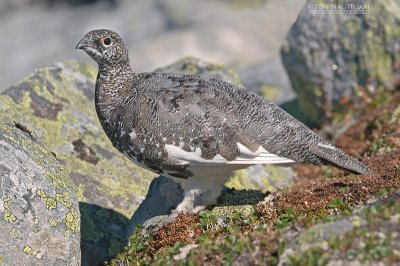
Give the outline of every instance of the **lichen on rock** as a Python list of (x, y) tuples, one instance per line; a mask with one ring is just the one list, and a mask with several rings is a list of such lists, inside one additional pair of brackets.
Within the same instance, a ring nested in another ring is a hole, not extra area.
[[(361, 2), (368, 7), (370, 12), (366, 14), (359, 14), (317, 15), (308, 13), (309, 3), (306, 4), (288, 33), (287, 39), (282, 47), (281, 52), (284, 65), (288, 73), (293, 87), (297, 94), (300, 106), (307, 115), (317, 124), (333, 119), (342, 113), (350, 113), (357, 110), (358, 105), (383, 90), (388, 90), (394, 87), (394, 83), (400, 76), (399, 66), (400, 62), (400, 6), (398, 1), (392, 0), (385, 1), (370, 0)], [(348, 3), (348, 1), (341, 0), (334, 2), (337, 6)]]
[[(0, 176), (1, 180), (0, 195), (0, 222), (1, 226), (0, 247), (1, 263), (8, 265), (80, 265), (80, 229), (79, 209), (72, 182), (65, 170), (59, 163), (51, 152), (46, 150), (27, 134), (12, 124), (0, 123)], [(64, 201), (59, 199), (56, 195), (64, 195), (64, 198), (68, 198), (68, 204)], [(46, 199), (52, 198), (51, 203)], [(70, 219), (71, 214), (75, 215)], [(48, 220), (52, 221), (51, 225)]]

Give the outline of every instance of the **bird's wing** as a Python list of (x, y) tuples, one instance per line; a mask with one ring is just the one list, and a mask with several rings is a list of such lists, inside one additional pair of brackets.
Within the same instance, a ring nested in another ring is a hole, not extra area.
[[(281, 156), (269, 151), (257, 137), (261, 132), (256, 131), (249, 125), (245, 125), (243, 118), (251, 119), (251, 114), (243, 114), (244, 106), (231, 93), (239, 89), (228, 83), (213, 79), (200, 78), (195, 76), (154, 73), (146, 79), (154, 79), (145, 84), (152, 84), (147, 89), (153, 104), (152, 110), (157, 120), (157, 125), (161, 128), (155, 129), (162, 134), (157, 137), (162, 140), (165, 149), (169, 157), (177, 160), (184, 164), (196, 165), (213, 164), (241, 164), (245, 165), (254, 164), (278, 164), (293, 163), (294, 160)], [(143, 123), (147, 120), (144, 116)]]
[(294, 163), (294, 160), (283, 157), (270, 153), (260, 146), (259, 150), (255, 152), (251, 152), (244, 146), (238, 142), (237, 146), (239, 149), (239, 153), (237, 157), (233, 160), (229, 160), (225, 158), (219, 154), (215, 155), (212, 159), (204, 159), (201, 155), (201, 149), (197, 148), (193, 151), (186, 151), (174, 145), (169, 144), (165, 145), (165, 147), (170, 157), (180, 161), (184, 164), (194, 165), (215, 164), (230, 164), (232, 165), (237, 164), (242, 165), (265, 164), (281, 164)]

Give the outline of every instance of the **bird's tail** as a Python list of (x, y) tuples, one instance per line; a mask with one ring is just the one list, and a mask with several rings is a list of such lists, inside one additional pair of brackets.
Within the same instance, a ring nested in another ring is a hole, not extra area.
[(337, 167), (350, 172), (357, 174), (372, 174), (372, 171), (364, 164), (348, 155), (340, 149), (326, 142), (322, 143), (322, 142), (314, 146), (310, 147), (311, 151), (317, 156), (328, 164), (331, 164)]

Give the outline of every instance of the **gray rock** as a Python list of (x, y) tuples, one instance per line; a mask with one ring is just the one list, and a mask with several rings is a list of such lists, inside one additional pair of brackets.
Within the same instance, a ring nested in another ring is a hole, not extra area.
[(202, 60), (194, 57), (185, 57), (171, 64), (161, 68), (154, 70), (154, 72), (173, 73), (178, 73), (196, 75), (200, 75), (204, 76), (223, 80), (232, 83), (236, 84), (240, 84), (240, 80), (238, 75), (235, 71), (231, 69), (227, 69), (223, 64), (215, 64), (208, 62)]
[[(334, 221), (317, 223), (304, 230), (301, 228), (293, 228), (283, 231), (281, 238), (286, 240), (287, 244), (279, 257), (279, 265), (282, 266), (295, 263), (294, 257), (300, 257), (307, 258), (307, 261), (302, 260), (302, 264), (315, 264), (319, 257), (319, 261), (325, 261), (324, 265), (396, 265), (394, 261), (387, 262), (384, 253), (385, 248), (392, 251), (400, 246), (400, 236), (398, 223), (400, 219), (398, 208), (400, 201), (400, 192), (393, 192), (385, 196), (375, 199), (364, 205), (356, 206), (352, 214), (348, 215), (340, 215), (336, 217)], [(316, 250), (320, 250), (320, 255)]]
[(239, 76), (242, 83), (247, 89), (252, 91), (258, 94), (263, 96), (269, 100), (279, 105), (289, 102), (296, 98), (296, 94), (292, 88), (290, 82), (289, 78), (284, 68), (280, 58), (274, 58), (274, 59), (266, 61), (260, 64), (252, 65), (242, 69), (239, 72)]
[(0, 204), (0, 264), (11, 265), (80, 265), (81, 256), (80, 249), (80, 221), (78, 204), (72, 183), (66, 171), (58, 162), (53, 154), (42, 147), (27, 133), (22, 131), (28, 131), (22, 127), (18, 128), (13, 125), (0, 123), (0, 176), (1, 180), (0, 195), (1, 199)]
[[(183, 200), (184, 195), (183, 191), (177, 183), (167, 177), (161, 176), (155, 178), (150, 185), (149, 190), (145, 199), (140, 205), (133, 215), (130, 222), (129, 229), (127, 235), (128, 237), (132, 234), (135, 229), (137, 225), (144, 225), (147, 221), (147, 225), (150, 225), (154, 223), (157, 224), (156, 219), (163, 220), (165, 216), (169, 214), (171, 210), (175, 209), (178, 204)], [(155, 217), (156, 220), (148, 221)]]
[[(326, 120), (331, 120), (336, 112), (348, 112), (349, 109), (356, 108), (361, 101), (367, 96), (375, 95), (380, 88), (392, 89), (396, 76), (400, 77), (400, 20), (400, 2), (396, 0), (382, 1), (370, 0), (368, 1), (352, 1), (352, 4), (361, 3), (369, 5), (370, 10), (369, 14), (314, 15), (309, 13), (309, 4), (316, 4), (312, 1), (308, 2), (304, 7), (290, 30), (286, 41), (281, 50), (284, 65), (289, 75), (293, 88), (298, 94), (300, 106), (313, 121), (319, 124)], [(334, 3), (346, 5), (349, 1), (342, 0)]]

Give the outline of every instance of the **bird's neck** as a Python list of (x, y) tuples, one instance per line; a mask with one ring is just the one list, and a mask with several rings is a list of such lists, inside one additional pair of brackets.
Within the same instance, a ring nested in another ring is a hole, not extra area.
[[(128, 92), (131, 88), (130, 84), (135, 75), (128, 62), (125, 64), (119, 64), (112, 66), (99, 65), (99, 71), (97, 76), (95, 92), (95, 99), (96, 111), (105, 130), (107, 126), (112, 126), (118, 118), (118, 111), (120, 108), (124, 99), (126, 99)], [(103, 124), (105, 121), (108, 125)]]
[(129, 88), (128, 83), (133, 79), (134, 73), (129, 64), (119, 64), (111, 66), (105, 65), (99, 65), (99, 69), (96, 82), (96, 103), (109, 104), (117, 104), (124, 99), (124, 95)]
[(98, 81), (99, 79), (104, 83), (115, 83), (115, 79), (118, 78), (133, 75), (133, 71), (128, 61), (123, 63), (112, 65), (99, 65), (99, 69), (97, 79)]

